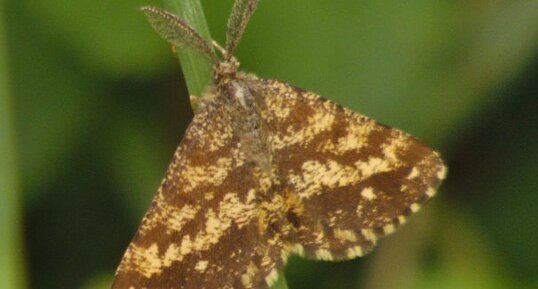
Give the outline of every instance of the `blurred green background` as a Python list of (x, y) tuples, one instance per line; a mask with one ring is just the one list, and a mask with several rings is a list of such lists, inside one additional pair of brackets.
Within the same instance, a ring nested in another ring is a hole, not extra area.
[[(450, 173), (437, 198), (395, 235), (383, 240), (372, 255), (343, 263), (310, 262), (294, 257), (285, 271), (290, 289), (489, 288), (538, 288), (538, 73), (538, 1), (509, 0), (475, 1), (427, 0), (393, 1), (262, 0), (237, 53), (244, 69), (265, 78), (275, 78), (315, 92), (387, 124), (408, 131), (444, 153)], [(50, 0), (46, 1), (0, 0), (0, 288), (108, 288), (114, 271), (145, 210), (192, 115), (180, 68), (168, 44), (154, 33), (137, 7), (148, 4), (162, 6), (161, 1), (139, 0), (93, 1)], [(213, 37), (222, 43), (231, 0), (202, 0)]]

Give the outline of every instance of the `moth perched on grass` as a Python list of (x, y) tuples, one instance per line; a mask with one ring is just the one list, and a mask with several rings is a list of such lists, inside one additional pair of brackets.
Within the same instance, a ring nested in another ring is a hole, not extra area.
[[(173, 158), (151, 207), (144, 217), (137, 233), (127, 250), (116, 273), (113, 289), (165, 288), (192, 289), (263, 289), (273, 285), (291, 253), (318, 260), (346, 260), (367, 254), (381, 237), (391, 233), (433, 196), (445, 174), (446, 170), (438, 154), (408, 134), (385, 126), (312, 93), (278, 81), (261, 79), (254, 75), (238, 71), (239, 63), (233, 55), (258, 2), (254, 0), (236, 0), (228, 23), (227, 42), (224, 49), (215, 43), (209, 44), (192, 28), (176, 16), (154, 7), (142, 8), (157, 32), (179, 49), (195, 49), (214, 64), (214, 84), (196, 102), (195, 116)], [(220, 51), (220, 55), (215, 54), (212, 45)]]

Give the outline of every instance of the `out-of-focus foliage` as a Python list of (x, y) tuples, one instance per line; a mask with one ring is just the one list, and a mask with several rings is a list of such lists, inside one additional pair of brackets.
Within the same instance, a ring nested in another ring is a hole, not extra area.
[[(286, 271), (289, 289), (343, 288), (538, 288), (538, 210), (538, 77), (538, 2), (531, 0), (459, 1), (380, 1), (262, 0), (237, 53), (244, 69), (266, 78), (275, 78), (308, 89), (390, 125), (407, 130), (443, 152), (450, 168), (448, 179), (435, 200), (396, 234), (380, 242), (379, 247), (368, 257), (342, 263), (312, 262), (293, 257)], [(178, 64), (168, 45), (153, 32), (137, 8), (143, 5), (162, 5), (160, 1), (125, 1), (10, 0), (0, 2), (0, 146), (0, 188), (5, 189), (4, 177), (18, 171), (18, 179), (0, 195), (0, 224), (9, 224), (15, 229), (0, 236), (0, 282), (7, 273), (3, 268), (26, 264), (26, 272), (28, 288), (107, 288), (118, 263), (143, 214), (192, 115)], [(204, 6), (213, 37), (222, 44), (231, 1), (204, 0)], [(5, 264), (7, 252), (16, 253), (12, 260)], [(11, 143), (16, 144), (15, 152), (4, 149)], [(5, 153), (15, 161), (4, 162)], [(5, 247), (15, 239), (16, 248)], [(22, 231), (23, 241), (18, 240), (17, 231)]]
[(10, 92), (9, 79), (9, 71), (7, 59), (8, 52), (7, 47), (6, 30), (4, 25), (5, 21), (5, 16), (4, 1), (0, 1), (0, 273), (0, 288), (25, 288), (25, 279), (23, 265), (22, 241), (21, 234), (21, 218), (20, 189), (17, 182), (18, 168), (16, 161), (16, 153), (15, 145), (13, 100)]

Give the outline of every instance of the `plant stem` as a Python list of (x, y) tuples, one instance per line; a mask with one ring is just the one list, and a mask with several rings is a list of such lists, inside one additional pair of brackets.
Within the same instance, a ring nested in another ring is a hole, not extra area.
[(15, 153), (15, 140), (13, 122), (13, 108), (9, 90), (7, 44), (5, 26), (5, 2), (0, 0), (0, 195), (2, 199), (0, 203), (0, 253), (0, 276), (0, 288), (26, 288), (25, 280), (23, 256), (22, 236), (21, 231), (20, 192), (17, 179), (17, 167)]
[[(200, 96), (206, 87), (212, 80), (212, 66), (210, 62), (201, 55), (188, 49), (178, 50), (177, 55), (181, 64), (187, 87), (190, 95)], [(201, 4), (199, 0), (164, 0), (165, 9), (179, 16), (195, 29), (208, 43), (211, 43), (211, 38), (209, 30)]]

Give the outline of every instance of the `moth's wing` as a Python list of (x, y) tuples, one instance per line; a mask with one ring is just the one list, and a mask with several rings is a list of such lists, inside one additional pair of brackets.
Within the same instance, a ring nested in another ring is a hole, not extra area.
[(412, 213), (417, 211), (435, 192), (446, 172), (445, 166), (437, 153), (410, 135), (380, 124), (366, 117), (344, 108), (311, 92), (304, 91), (276, 81), (262, 80), (252, 86), (263, 97), (259, 99), (264, 128), (267, 132), (267, 142), (273, 154), (273, 163), (277, 164), (279, 175), (289, 200), (287, 218), (293, 228), (287, 236), (290, 250), (310, 258), (331, 260), (348, 259), (363, 255), (372, 249), (379, 237), (392, 233)]
[[(266, 288), (265, 279), (276, 265), (271, 261), (280, 259), (282, 248), (264, 246), (267, 236), (261, 234), (258, 225), (257, 196), (259, 192), (254, 189), (258, 187), (255, 167), (246, 161), (238, 146), (238, 137), (231, 128), (231, 117), (219, 104), (210, 103), (197, 113), (188, 129), (184, 138), (176, 152), (151, 207), (145, 216), (136, 235), (130, 244), (117, 270), (113, 286), (114, 289), (154, 289), (158, 288), (197, 289), (235, 289)], [(263, 264), (261, 260), (272, 260)]]

